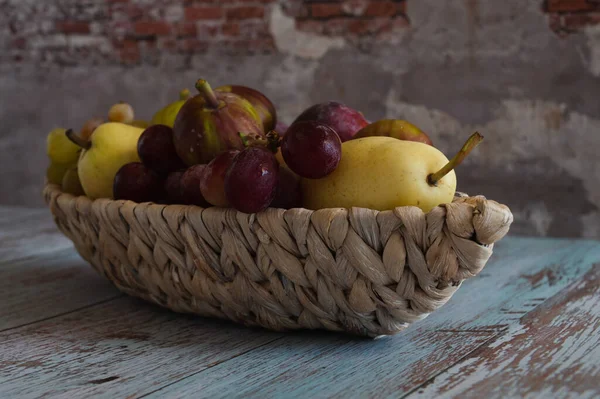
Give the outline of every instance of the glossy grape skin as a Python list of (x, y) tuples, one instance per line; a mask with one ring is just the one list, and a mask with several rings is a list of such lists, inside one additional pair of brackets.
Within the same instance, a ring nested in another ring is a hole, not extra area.
[(275, 197), (270, 205), (270, 207), (286, 209), (301, 207), (302, 201), (301, 181), (298, 175), (297, 175), (288, 168), (280, 165), (279, 172), (279, 183), (278, 183)]
[(362, 113), (338, 102), (330, 101), (324, 103), (316, 104), (303, 111), (296, 119), (293, 123), (310, 120), (324, 124), (330, 127), (337, 132), (342, 142), (348, 141), (361, 129), (369, 124)]
[(160, 176), (140, 162), (132, 162), (121, 167), (115, 176), (113, 187), (114, 198), (118, 200), (130, 200), (138, 203), (149, 202), (158, 202), (164, 197), (163, 186), (163, 181)]
[(183, 198), (181, 179), (185, 170), (179, 170), (169, 174), (165, 180), (164, 185), (164, 189), (166, 196), (166, 202), (169, 204), (184, 204), (185, 202)]
[(134, 111), (132, 106), (127, 103), (121, 102), (116, 104), (112, 105), (108, 112), (108, 120), (112, 122), (117, 122), (124, 123), (128, 124), (134, 121), (135, 117)]
[(171, 172), (185, 168), (185, 166), (177, 154), (173, 141), (173, 131), (169, 126), (163, 125), (152, 125), (143, 132), (139, 139), (137, 148), (140, 159), (145, 165), (161, 175), (166, 175)]
[(200, 181), (206, 166), (205, 164), (201, 164), (197, 165), (193, 165), (186, 170), (181, 177), (181, 188), (183, 203), (190, 205), (195, 205), (203, 207), (207, 207), (211, 205), (204, 199), (200, 189)]
[(282, 140), (281, 149), (283, 158), (290, 169), (301, 177), (313, 179), (323, 178), (335, 170), (341, 158), (341, 140), (335, 131), (330, 127), (314, 121), (302, 121), (293, 123), (288, 129)]
[(225, 176), (235, 157), (240, 151), (236, 150), (230, 150), (222, 153), (212, 160), (207, 166), (203, 173), (202, 178), (200, 181), (200, 187), (203, 197), (212, 205), (220, 207), (229, 207), (229, 202), (226, 197), (225, 192)]
[(275, 196), (279, 178), (279, 165), (273, 153), (262, 147), (248, 147), (239, 153), (235, 158), (226, 175), (225, 184), (225, 191), (227, 199), (233, 208), (241, 212), (248, 213), (254, 213), (259, 212), (269, 207)]

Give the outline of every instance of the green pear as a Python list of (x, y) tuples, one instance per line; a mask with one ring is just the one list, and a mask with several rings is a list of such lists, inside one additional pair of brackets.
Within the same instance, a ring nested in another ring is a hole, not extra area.
[(71, 131), (67, 132), (68, 137), (75, 143), (83, 148), (77, 167), (80, 181), (86, 196), (93, 199), (100, 198), (113, 198), (113, 181), (118, 170), (127, 163), (140, 161), (137, 151), (138, 140), (145, 129), (118, 122), (108, 122), (97, 127), (92, 134), (89, 141), (85, 141)]

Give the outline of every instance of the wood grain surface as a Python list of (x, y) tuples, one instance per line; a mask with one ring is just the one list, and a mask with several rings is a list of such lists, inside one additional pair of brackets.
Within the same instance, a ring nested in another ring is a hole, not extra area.
[(507, 237), (497, 245), (491, 261), (479, 277), (466, 282), (445, 307), (396, 336), (371, 340), (324, 332), (301, 332), (282, 334), (238, 326), (227, 322), (180, 315), (120, 294), (78, 256), (70, 243), (56, 231), (47, 211), (0, 207), (0, 398), (77, 397), (135, 398), (220, 397), (404, 397), (599, 397), (600, 369), (600, 243), (588, 241)]

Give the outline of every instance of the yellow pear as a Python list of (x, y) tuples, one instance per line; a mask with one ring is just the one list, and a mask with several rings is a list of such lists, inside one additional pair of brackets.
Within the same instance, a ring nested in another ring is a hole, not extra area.
[(156, 112), (152, 119), (151, 124), (162, 124), (171, 127), (173, 127), (176, 117), (178, 113), (182, 106), (183, 106), (190, 96), (190, 91), (187, 89), (185, 89), (180, 92), (180, 98), (179, 100), (168, 105)]
[(137, 150), (137, 142), (144, 129), (118, 122), (108, 122), (97, 127), (93, 132), (89, 141), (85, 141), (71, 131), (67, 133), (72, 141), (84, 148), (81, 153), (77, 167), (80, 181), (86, 196), (93, 198), (113, 198), (113, 181), (118, 170), (124, 165), (131, 162), (139, 162)]
[(81, 148), (76, 145), (69, 140), (66, 135), (66, 129), (62, 128), (55, 128), (47, 135), (47, 154), (51, 161), (54, 163), (66, 165), (75, 165), (79, 157)]
[(400, 206), (416, 206), (427, 212), (439, 204), (451, 202), (456, 191), (456, 176), (453, 169), (464, 157), (476, 143), (470, 140), (451, 163), (442, 152), (432, 146), (418, 142), (400, 140), (389, 137), (367, 137), (349, 141), (343, 143), (341, 160), (336, 170), (323, 179), (303, 179), (302, 184), (305, 208), (316, 209), (340, 207), (346, 208), (359, 207), (381, 210), (388, 210)]

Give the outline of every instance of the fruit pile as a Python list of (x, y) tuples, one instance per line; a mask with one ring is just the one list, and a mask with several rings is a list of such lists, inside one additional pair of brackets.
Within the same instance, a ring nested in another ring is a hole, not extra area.
[(382, 120), (371, 123), (359, 112), (337, 102), (316, 104), (307, 109), (289, 126), (278, 121), (275, 106), (265, 95), (249, 87), (229, 85), (214, 89), (203, 79), (195, 84), (198, 94), (191, 98), (188, 90), (181, 91), (179, 100), (156, 112), (150, 123), (135, 119), (133, 108), (127, 103), (117, 103), (110, 108), (107, 119), (97, 118), (88, 120), (79, 133), (64, 129), (55, 129), (48, 135), (47, 146), (51, 163), (47, 170), (47, 182), (60, 185), (64, 192), (87, 197), (187, 205), (229, 207), (245, 213), (255, 213), (270, 207), (285, 208), (304, 207), (310, 209), (360, 207), (385, 210), (400, 206), (417, 206), (426, 212), (439, 204), (451, 202), (456, 190), (456, 177), (453, 170), (483, 138), (477, 133), (473, 134), (454, 158), (450, 161), (435, 147), (426, 133), (405, 120)]

